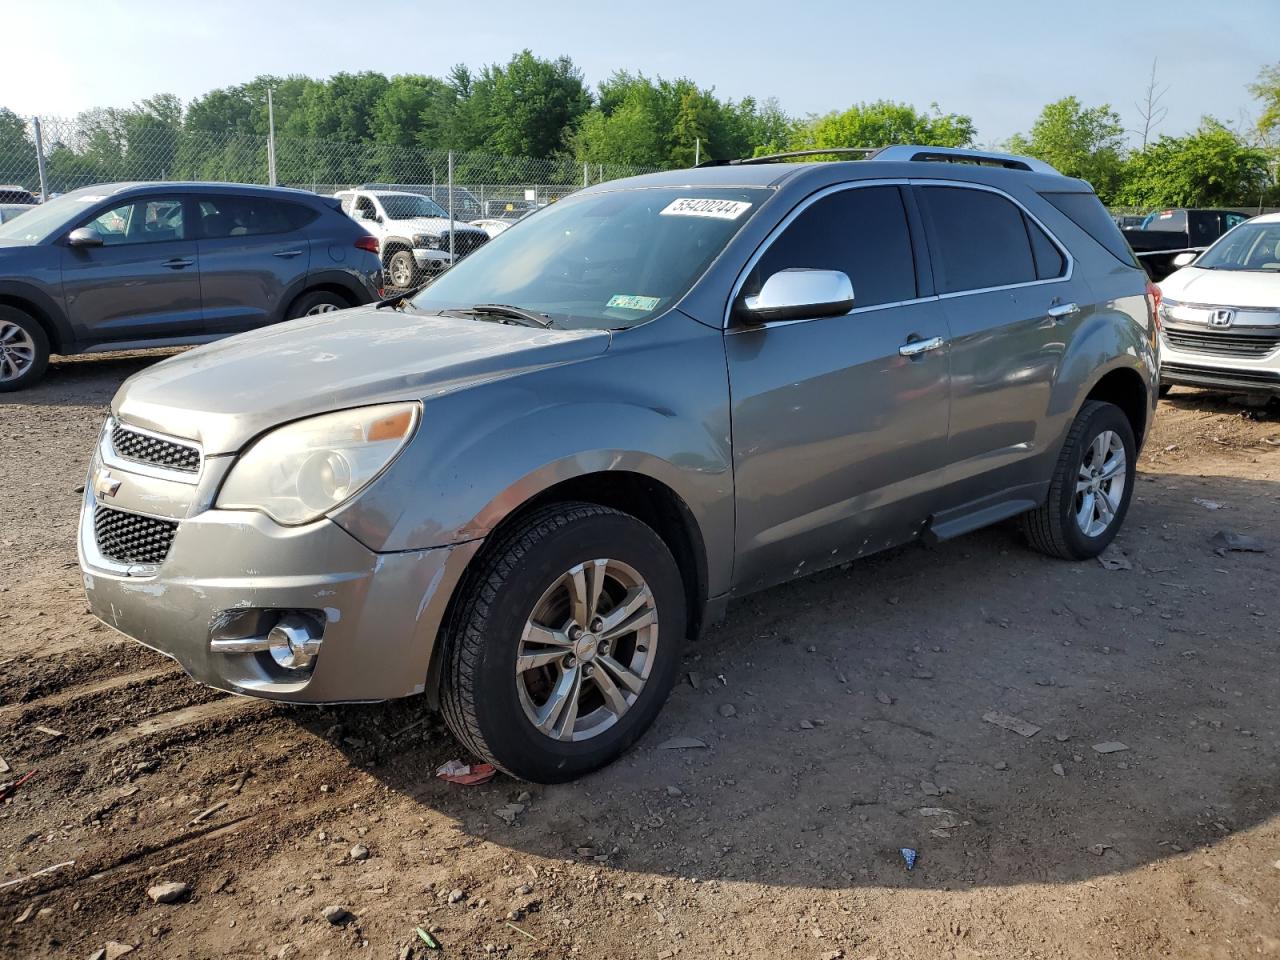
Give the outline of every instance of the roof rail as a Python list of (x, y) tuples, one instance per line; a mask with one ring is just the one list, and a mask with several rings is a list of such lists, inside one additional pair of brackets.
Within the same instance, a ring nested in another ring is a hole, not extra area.
[(933, 147), (917, 145), (893, 145), (876, 150), (868, 159), (879, 161), (923, 161), (965, 163), (996, 166), (1008, 169), (1059, 175), (1059, 171), (1051, 165), (1043, 161), (1024, 156), (995, 152), (943, 147)]
[[(747, 165), (773, 162), (779, 160), (811, 156), (836, 155), (853, 155), (855, 159), (865, 159), (871, 157), (877, 152), (878, 148), (837, 147), (824, 149), (812, 149), (783, 152), (748, 158), (727, 161), (727, 165)], [(713, 161), (701, 165), (717, 165)]]

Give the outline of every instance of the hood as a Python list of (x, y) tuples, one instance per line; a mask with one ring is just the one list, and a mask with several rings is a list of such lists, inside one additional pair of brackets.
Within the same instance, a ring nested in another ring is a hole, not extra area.
[(167, 359), (131, 377), (113, 399), (112, 412), (126, 422), (162, 433), (200, 441), (207, 455), (233, 453), (265, 429), (313, 414), (395, 400), (427, 398), (484, 381), (601, 355), (611, 343), (608, 330), (545, 330), (486, 321), (407, 313), (370, 306), (308, 317), (244, 334)]
[(1249, 271), (1209, 270), (1190, 266), (1177, 271), (1158, 283), (1163, 296), (1171, 300), (1201, 305), (1246, 308), (1280, 309), (1280, 271)]
[[(436, 235), (444, 234), (448, 232), (450, 222), (448, 218), (413, 218), (411, 219), (389, 220), (382, 225), (388, 233), (411, 235), (417, 233)], [(454, 222), (455, 233), (478, 233), (487, 236), (484, 231), (467, 223), (460, 217), (455, 217)]]

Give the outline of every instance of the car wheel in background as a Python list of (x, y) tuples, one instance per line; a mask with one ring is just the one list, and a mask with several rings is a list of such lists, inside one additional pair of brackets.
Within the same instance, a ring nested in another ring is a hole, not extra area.
[(12, 307), (0, 305), (0, 392), (15, 391), (29, 386), (37, 381), (44, 375), (50, 357), (50, 345), (47, 335), (39, 323), (27, 313)]
[(400, 250), (393, 254), (389, 262), (387, 273), (391, 286), (400, 289), (409, 289), (417, 284), (420, 274), (413, 253), (407, 250)]
[(292, 304), (286, 319), (294, 319), (306, 316), (312, 316), (348, 308), (349, 304), (341, 295), (327, 290), (320, 290), (303, 294)]
[(445, 721), (466, 748), (517, 778), (546, 783), (567, 781), (609, 763), (627, 749), (651, 724), (671, 690), (687, 625), (684, 589), (679, 569), (666, 545), (649, 527), (625, 513), (588, 503), (563, 503), (536, 509), (488, 544), (463, 590), (444, 638), (441, 701)]
[(1071, 426), (1054, 471), (1047, 500), (1039, 508), (1022, 515), (1022, 529), (1032, 547), (1046, 554), (1067, 559), (1086, 559), (1099, 555), (1114, 538), (1122, 524), (1132, 496), (1136, 469), (1136, 445), (1130, 421), (1116, 405), (1090, 400), (1084, 404)]

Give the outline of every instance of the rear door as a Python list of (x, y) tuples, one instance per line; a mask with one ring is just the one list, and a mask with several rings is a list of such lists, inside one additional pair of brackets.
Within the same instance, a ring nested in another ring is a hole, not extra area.
[(925, 249), (913, 243), (912, 216), (901, 184), (848, 185), (809, 199), (770, 241), (746, 275), (739, 296), (754, 295), (769, 276), (788, 267), (845, 271), (854, 285), (854, 309), (846, 315), (731, 327), (725, 338), (731, 390), (737, 538), (736, 591), (753, 589), (869, 553), (913, 536), (927, 516), (931, 491), (945, 462), (948, 415), (948, 331), (943, 309), (928, 287), (927, 266), (917, 264)]
[(310, 248), (302, 228), (316, 218), (316, 212), (302, 204), (262, 196), (215, 193), (196, 197), (199, 231), (200, 278), (206, 331), (212, 334), (229, 334), (259, 327), (280, 319), (287, 297), (305, 280), (310, 264)]
[(1044, 435), (1050, 395), (1067, 344), (1087, 314), (1092, 295), (1083, 281), (1072, 276), (1073, 264), (1067, 251), (1036, 218), (1008, 195), (990, 187), (950, 183), (916, 183), (915, 188), (927, 227), (935, 280), (951, 331), (951, 415), (948, 450), (951, 507), (1034, 482), (1031, 460), (1054, 438)]
[(62, 247), (63, 289), (71, 324), (77, 329), (77, 338), (90, 342), (115, 342), (199, 336), (203, 332), (197, 245), (192, 235), (189, 203), (181, 195), (165, 196), (151, 195), (120, 201), (106, 210), (93, 213), (74, 227), (90, 227), (103, 239), (102, 247)]

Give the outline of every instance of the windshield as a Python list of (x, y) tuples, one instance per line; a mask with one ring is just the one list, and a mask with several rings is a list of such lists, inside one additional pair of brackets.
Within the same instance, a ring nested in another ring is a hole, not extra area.
[(0, 240), (27, 242), (40, 242), (65, 228), (69, 229), (92, 204), (106, 198), (102, 195), (78, 191), (51, 200), (30, 209), (21, 216), (0, 225)]
[(622, 190), (562, 200), (502, 233), (448, 271), (414, 298), (413, 305), (428, 312), (467, 308), (482, 303), (504, 303), (543, 314), (558, 327), (616, 329), (636, 325), (666, 309), (683, 296), (734, 235), (770, 194), (766, 189), (682, 188)]
[(448, 214), (432, 200), (420, 195), (396, 194), (380, 194), (378, 198), (388, 218), (394, 220), (421, 218), (447, 218)]
[(1198, 259), (1193, 266), (1200, 268), (1224, 270), (1280, 272), (1280, 222), (1250, 223), (1242, 224), (1232, 229)]

